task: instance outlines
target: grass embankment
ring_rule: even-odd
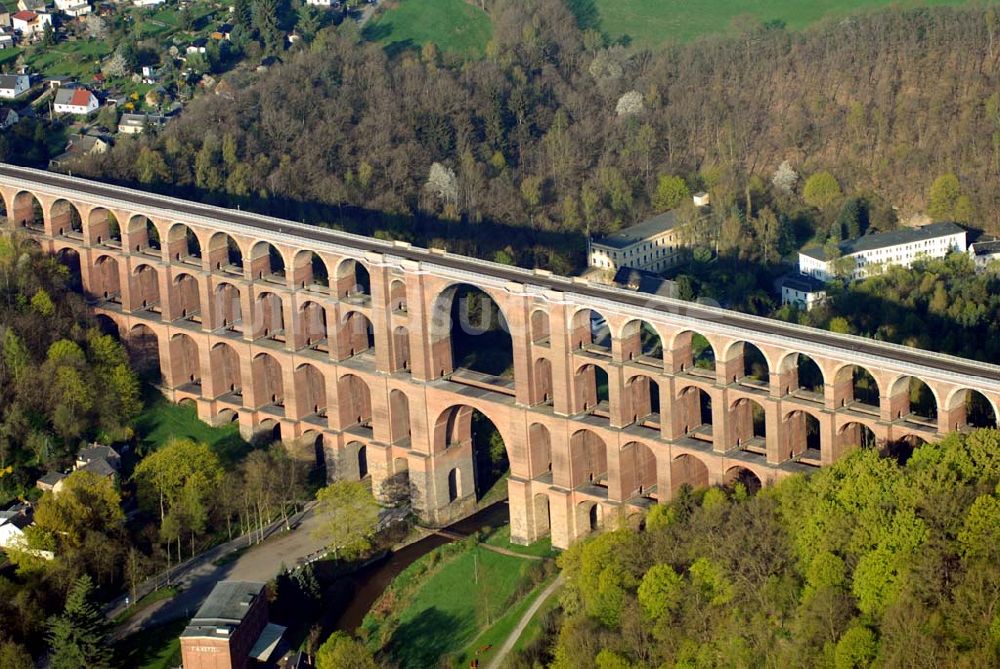
[[[247,452],[249,445],[240,436],[238,423],[234,422],[220,427],[214,427],[200,420],[194,406],[173,404],[157,391],[151,389],[143,396],[145,407],[135,423],[136,434],[142,450],[151,451],[156,450],[172,438],[187,438],[211,446],[225,462],[234,462]]]
[[[515,625],[548,574],[546,563],[500,554],[466,541],[439,547],[413,564],[396,577],[365,619],[360,631],[372,648],[401,667],[437,666],[442,657],[452,655],[459,664],[468,662],[480,646],[501,642]]]
[[[392,54],[410,48],[418,49],[427,42],[434,42],[440,50],[468,56],[481,56],[492,35],[492,25],[488,16],[477,6],[461,0],[401,0],[387,3],[386,8],[366,25],[364,32],[365,38],[383,43]]]
[[[967,0],[757,0],[750,2],[743,0],[703,0],[693,4],[689,0],[568,0],[582,26],[594,28],[606,33],[614,40],[627,36],[636,46],[654,47],[670,41],[687,41],[706,35],[732,33],[742,21],[739,17],[746,17],[757,23],[782,20],[789,29],[801,29],[829,17],[842,17],[856,12],[893,6],[903,8],[939,5],[965,5]]]
[[[188,619],[179,619],[163,625],[146,629],[131,635],[114,646],[115,666],[136,669],[172,669],[181,665],[181,657],[179,636],[187,625]]]
[[[122,612],[112,620],[114,625],[120,625],[142,610],[156,603],[173,597],[180,592],[179,588],[172,586],[166,586],[153,591],[141,598],[131,606]]]

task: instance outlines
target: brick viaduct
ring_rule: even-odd
[[[789,474],[831,463],[853,447],[891,441],[932,441],[971,424],[994,425],[1000,403],[1000,367],[573,280],[412,247],[44,172],[0,165],[2,205],[11,223],[78,270],[98,317],[111,320],[125,339],[160,361],[164,390],[175,401],[194,401],[201,418],[214,423],[238,420],[243,434],[277,429],[286,442],[317,447],[338,476],[371,476],[377,493],[386,481],[405,481],[416,509],[431,523],[443,523],[470,511],[475,499],[471,434],[474,409],[496,425],[508,450],[511,533],[515,541],[530,542],[548,533],[560,548],[601,525],[635,521],[649,505],[674,494],[681,486],[726,483],[738,476],[766,484]],[[498,378],[453,367],[451,303],[462,283],[481,290],[496,302],[512,337],[513,378]]]

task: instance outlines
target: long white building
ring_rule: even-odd
[[[839,244],[840,258],[828,258],[824,247],[816,247],[803,250],[799,254],[799,272],[825,282],[835,276],[838,262],[854,260],[849,278],[856,280],[878,273],[883,268],[890,266],[910,266],[916,259],[942,257],[953,251],[965,253],[967,249],[966,230],[953,223],[936,223],[914,228],[909,228],[863,236],[858,238],[844,241]]]

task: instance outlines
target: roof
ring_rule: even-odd
[[[613,280],[619,286],[640,292],[672,297],[676,297],[676,282],[664,278],[658,274],[625,266],[618,269]]]
[[[117,469],[107,460],[102,458],[97,460],[89,461],[83,466],[79,468],[79,471],[87,471],[95,474],[101,477],[109,477],[117,475]]]
[[[787,288],[804,292],[825,292],[826,288],[825,283],[811,276],[799,274],[797,275],[789,275],[781,279],[781,285]]]
[[[18,82],[24,78],[27,78],[27,75],[0,74],[0,89],[13,89],[17,87]]]
[[[30,22],[35,21],[38,15],[36,12],[29,10],[23,10],[17,12],[11,16],[12,19],[23,20],[21,21]]]
[[[675,212],[671,210],[660,214],[644,221],[594,241],[596,243],[618,249],[625,248],[643,240],[651,238],[674,228],[677,224]]]
[[[119,120],[119,126],[132,126],[143,127],[148,123],[152,125],[158,125],[165,122],[165,117],[161,115],[134,113],[124,113]]]
[[[974,255],[979,256],[993,255],[1000,253],[1000,240],[974,242],[970,247]]]
[[[96,443],[79,451],[76,459],[86,462],[94,461],[100,459],[120,459],[118,452],[110,446]]]
[[[267,623],[252,648],[248,656],[261,662],[266,662],[270,659],[281,640],[287,628],[271,623]]]
[[[240,624],[255,600],[263,595],[265,584],[257,582],[237,581],[220,581],[214,588],[184,631],[181,636],[194,637],[210,636],[228,638]]]
[[[65,479],[68,475],[58,472],[50,471],[38,479],[37,482],[44,485],[53,486]]]
[[[843,256],[868,251],[958,234],[966,232],[963,228],[954,223],[948,222],[941,222],[913,228],[909,228],[867,235],[857,238],[840,242],[839,246],[840,252]],[[822,261],[829,260],[826,256],[825,247],[814,247],[800,251],[801,254]]]

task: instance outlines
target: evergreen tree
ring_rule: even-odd
[[[100,669],[111,666],[111,651],[104,641],[108,623],[101,612],[92,602],[93,584],[89,576],[83,576],[76,580],[68,595],[63,614],[52,619],[49,624],[50,666],[54,669],[78,669],[83,666],[92,669]]]

